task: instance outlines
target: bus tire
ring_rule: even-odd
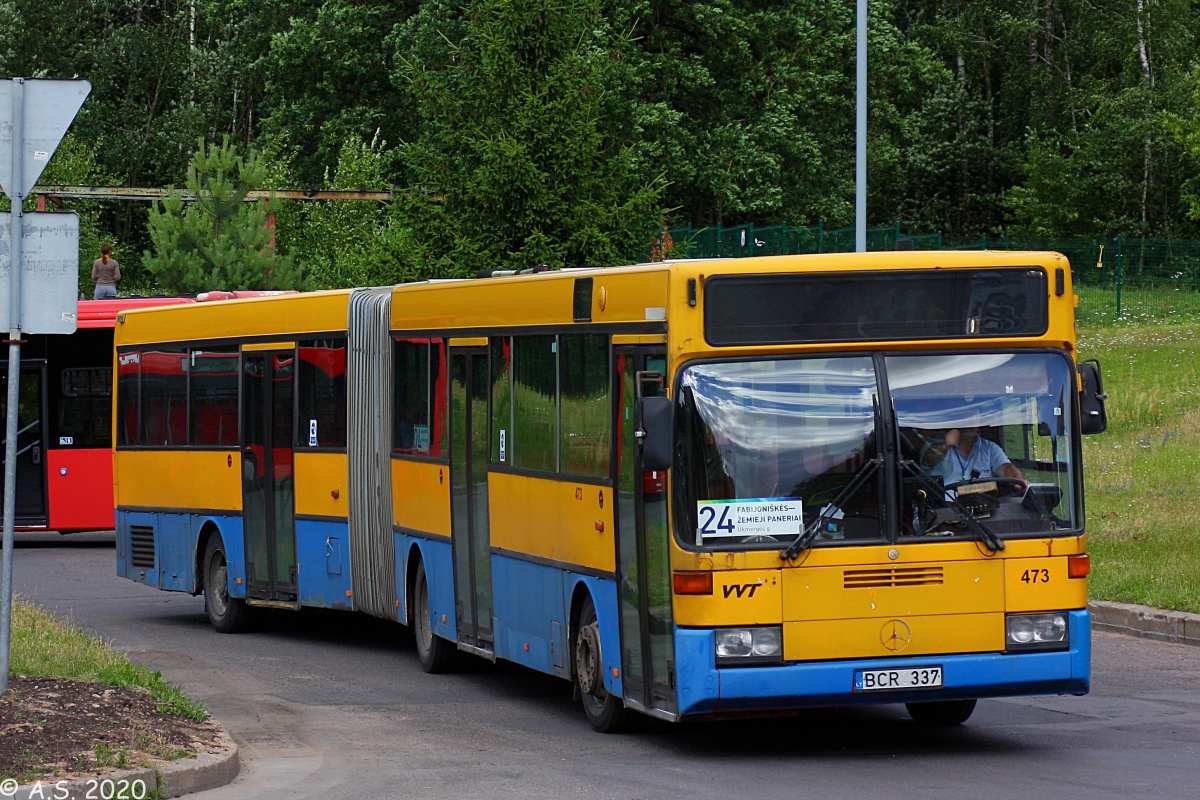
[[[931,727],[948,727],[962,724],[971,716],[976,706],[977,699],[962,700],[906,703],[906,708],[913,721],[920,725]]]
[[[413,618],[413,629],[418,659],[423,670],[427,673],[434,674],[452,672],[458,657],[458,651],[454,644],[434,633],[426,574],[423,561],[417,561],[413,595],[415,603]]]
[[[596,731],[604,733],[621,733],[636,727],[637,714],[625,708],[623,700],[608,693],[603,684],[603,673],[604,667],[600,643],[598,619],[591,596],[586,596],[578,614],[573,653],[573,670],[575,683],[587,720]]]
[[[234,633],[246,630],[250,621],[250,610],[243,599],[230,597],[228,591],[228,569],[224,543],[219,534],[213,534],[207,542],[203,563],[204,571],[203,578],[205,609],[211,624],[216,631],[223,633]]]

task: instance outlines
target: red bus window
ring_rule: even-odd
[[[118,417],[121,422],[117,428],[118,445],[135,445],[139,443],[140,420],[139,405],[140,352],[122,352],[118,357],[117,397]]]
[[[323,340],[309,340],[299,342],[298,413],[299,447],[317,447],[344,448],[346,444],[346,340],[340,337]]]
[[[228,446],[237,442],[238,358],[237,348],[231,346],[216,348],[198,348],[190,350],[189,377],[190,401],[190,440],[193,445],[208,446]]]

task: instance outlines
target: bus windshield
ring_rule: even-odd
[[[690,364],[681,374],[677,416],[680,541],[691,547],[726,549],[779,546],[811,528],[813,546],[834,546],[850,542],[936,541],[953,538],[1064,534],[1078,529],[1079,483],[1071,435],[1071,365],[1062,355],[1044,352],[821,357]],[[896,446],[880,448],[885,436]]]

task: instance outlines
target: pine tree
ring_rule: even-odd
[[[298,289],[301,274],[289,258],[277,255],[270,243],[271,235],[265,224],[268,211],[264,202],[245,202],[248,193],[264,184],[265,171],[255,158],[242,159],[226,137],[220,146],[199,141],[187,173],[186,188],[194,200],[184,201],[182,193],[173,190],[166,199],[156,202],[150,213],[149,224],[154,251],[145,253],[144,266],[154,275],[160,290],[172,293],[194,293],[211,290]]]

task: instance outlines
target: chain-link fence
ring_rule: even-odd
[[[1071,262],[1075,288],[1081,299],[1077,315],[1082,325],[1194,318],[1200,319],[1200,241],[1115,237],[1054,239],[1001,236],[966,238],[904,232],[899,222],[891,227],[867,229],[867,251],[894,250],[898,240],[909,239],[917,250],[953,249],[1044,250],[1062,252]],[[768,226],[742,225],[731,227],[677,228],[667,231],[676,254],[691,257],[732,257],[854,251],[856,234],[853,228],[826,229],[823,225],[800,227],[783,224]]]

